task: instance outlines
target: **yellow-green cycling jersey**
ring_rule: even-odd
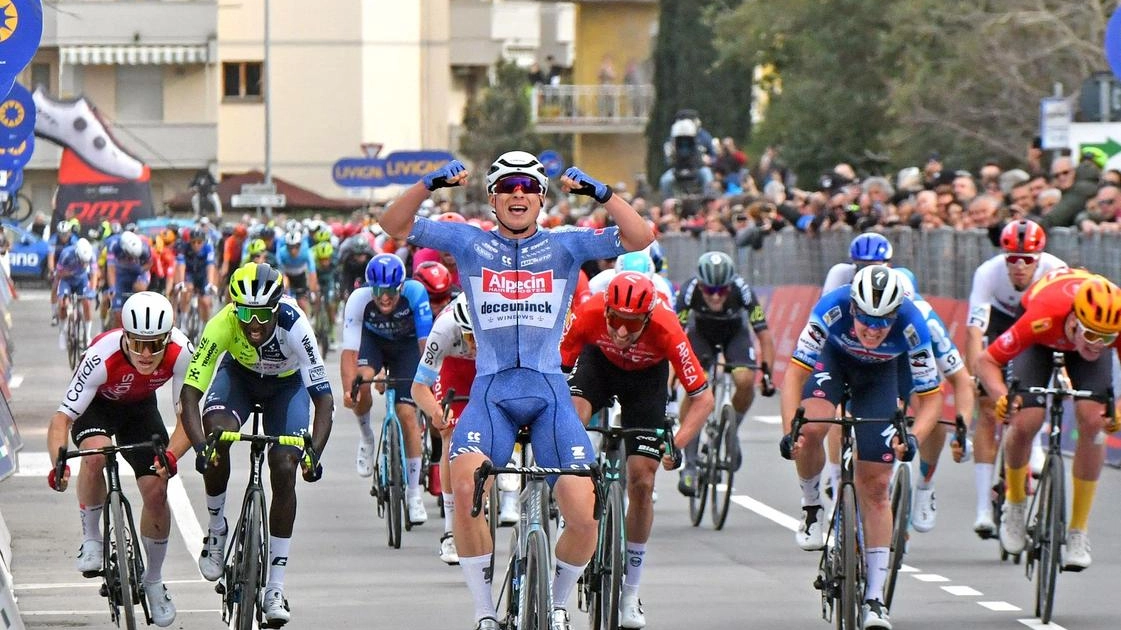
[[[331,394],[327,375],[311,324],[308,319],[295,303],[288,299],[281,299],[276,316],[277,321],[272,337],[258,348],[249,342],[237,321],[233,304],[228,304],[207,323],[187,370],[185,383],[205,392],[212,381],[216,367],[223,354],[227,353],[243,367],[262,376],[287,377],[299,371],[309,395]]]

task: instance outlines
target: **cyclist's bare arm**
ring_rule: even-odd
[[[966,331],[967,335],[965,347],[966,355],[966,365],[970,373],[979,375],[978,368],[979,368],[978,361],[983,352],[983,342],[984,330],[974,326],[969,326]],[[955,398],[957,389],[955,384]]]
[[[68,446],[69,438],[69,433],[72,422],[71,418],[64,413],[56,411],[52,416],[48,427],[47,440],[47,450],[53,467],[57,462],[57,455],[60,448]]]
[[[976,391],[973,385],[972,377],[968,369],[961,369],[945,378],[953,385],[956,413],[962,416],[968,429],[972,425]]]
[[[183,385],[180,395],[180,406],[182,410],[180,420],[180,424],[183,428],[190,443],[196,446],[202,446],[205,442],[205,438],[199,406],[204,393],[192,385]]]
[[[775,364],[775,349],[774,336],[769,329],[757,331],[756,334],[759,342],[761,359],[763,363],[772,368]]]
[[[1003,396],[1007,395],[1008,391],[1003,379],[1003,374],[1002,365],[987,352],[981,352],[976,361],[977,365],[977,369],[976,373],[987,393],[989,397],[995,400]]]
[[[430,418],[437,430],[441,430],[444,428],[443,413],[431,387],[415,381],[411,384],[411,395],[418,408],[422,411]]]
[[[619,228],[622,245],[629,251],[637,251],[650,245],[654,240],[653,231],[647,223],[621,195],[613,194],[603,206]]]
[[[681,425],[674,437],[675,448],[684,448],[694,439],[704,425],[705,419],[714,411],[715,403],[712,387],[710,385],[692,397],[692,402],[685,417],[681,419]]]
[[[312,397],[314,409],[312,428],[312,437],[316,453],[321,456],[331,433],[333,422],[333,412],[334,408],[333,397],[330,393],[322,393]]]

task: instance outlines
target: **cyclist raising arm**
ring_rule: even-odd
[[[468,225],[414,217],[431,190],[464,184],[469,172],[455,159],[409,188],[387,210],[380,223],[392,236],[451,253],[458,265],[461,281],[471,306],[477,341],[476,377],[470,400],[454,432],[450,452],[453,490],[457,504],[468,505],[473,497],[473,473],[485,460],[507,462],[519,426],[531,426],[533,450],[538,464],[547,467],[586,467],[593,461],[591,444],[574,410],[560,365],[559,342],[562,320],[569,305],[581,264],[587,260],[609,258],[648,246],[654,238],[650,227],[626,201],[573,166],[561,178],[563,190],[594,197],[611,215],[618,227],[548,231],[537,224],[549,183],[543,166],[533,155],[520,151],[504,153],[491,165],[486,178],[487,192],[499,226],[490,232]],[[595,548],[597,535],[592,481],[567,475],[556,480],[554,492],[566,525],[556,544],[557,567],[553,586],[555,611],[551,625],[555,630],[568,628],[567,601]],[[486,523],[460,508],[455,515],[455,538],[467,584],[473,595],[478,629],[497,629],[489,572],[493,544]]]
[[[266,264],[248,263],[234,272],[229,283],[229,303],[206,324],[181,394],[184,427],[196,451],[196,467],[204,475],[209,528],[198,563],[204,578],[214,581],[222,576],[228,528],[224,513],[226,490],[230,473],[229,442],[217,443],[215,459],[208,463],[202,453],[207,435],[217,431],[238,431],[257,403],[263,408],[265,434],[307,436],[309,421],[309,403],[315,404],[311,436],[315,459],[302,473],[306,481],[315,482],[323,475],[318,461],[331,432],[333,409],[331,390],[310,322],[291,300],[281,300],[283,285],[280,273]],[[268,455],[272,486],[272,505],[269,511],[269,574],[262,607],[267,621],[274,628],[288,622],[290,614],[283,587],[296,509],[295,478],[297,463],[302,463],[303,453],[291,446],[272,446]],[[204,417],[200,417],[199,404],[209,385]]]

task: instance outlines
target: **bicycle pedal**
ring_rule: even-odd
[[[83,577],[88,578],[95,578],[104,575],[103,570],[99,569],[94,571],[83,571],[82,573]]]
[[[104,583],[100,585],[99,591],[99,595],[102,597],[108,598],[109,594],[107,586]]]

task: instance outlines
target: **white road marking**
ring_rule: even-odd
[[[107,614],[103,607],[95,610],[64,610],[20,611],[21,616],[27,617],[34,616],[59,616],[82,615],[96,615]],[[177,609],[177,614],[192,613],[205,613],[209,614],[221,612],[221,609]]]
[[[170,479],[168,483],[167,494],[169,506],[190,558],[197,558],[202,550],[203,531],[192,507],[184,486],[180,477],[176,476]]]
[[[782,420],[781,415],[755,415],[757,416],[752,416],[753,420],[764,423],[776,425],[781,424]]]
[[[948,578],[940,575],[934,574],[920,574],[911,576],[916,579],[923,582],[948,582],[951,580]]]
[[[1038,619],[1032,618],[1030,619],[1018,619],[1017,621],[1030,628],[1034,628],[1052,630],[1066,630],[1066,628],[1054,623],[1044,624]]]
[[[20,386],[24,380],[24,376],[20,374],[13,374],[8,384],[10,389],[14,389],[20,387]]]
[[[1018,607],[1005,601],[991,601],[989,602],[978,602],[978,604],[992,611],[1001,612],[1013,612],[1022,610]]]
[[[984,594],[971,587],[963,585],[956,586],[944,586],[940,588],[950,594],[957,596],[962,596],[971,597],[980,596]]]
[[[797,531],[799,523],[797,519],[752,498],[746,495],[734,495],[730,499],[737,504],[791,531]]]
[[[36,583],[16,585],[12,588],[17,591],[29,591],[94,587],[99,588],[102,584],[101,579],[91,579],[81,582],[59,583]],[[196,579],[170,580],[164,580],[164,585],[187,584],[203,584],[208,583],[205,579],[200,578]]]

